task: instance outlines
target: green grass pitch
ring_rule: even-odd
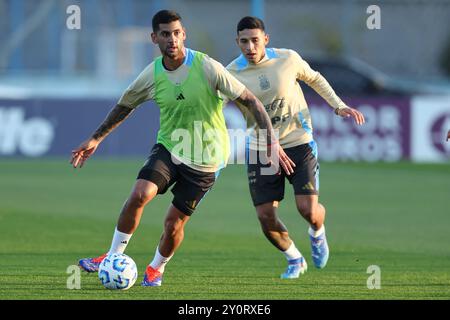
[[[77,263],[79,258],[99,255],[108,250],[121,205],[127,198],[143,160],[107,160],[94,157],[80,170],[72,169],[67,160],[0,160],[0,299],[279,299],[450,299],[450,168],[449,164],[435,165],[391,164],[321,163],[321,201],[327,209],[326,227],[331,253],[327,268],[316,270],[312,263],[306,224],[296,211],[291,187],[286,185],[286,196],[280,207],[280,215],[309,264],[309,272],[295,280],[279,280],[286,265],[285,259],[262,235],[250,200],[244,166],[231,165],[222,172],[215,186],[203,201],[186,228],[184,242],[167,267],[162,288],[144,288],[139,286],[145,267],[152,258],[162,230],[162,224],[172,193],[159,197],[147,206],[142,220],[126,251],[138,264],[139,276],[135,286],[126,292],[108,291],[102,287],[96,274],[81,273],[81,290],[67,290],[68,267]],[[381,274],[381,289],[369,290],[367,268],[372,265],[380,266]]]

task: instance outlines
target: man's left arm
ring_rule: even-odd
[[[335,114],[345,118],[353,118],[358,125],[362,125],[365,121],[364,116],[361,112],[353,108],[349,107],[338,97],[329,83],[319,72],[313,70],[306,61],[305,61],[295,52],[295,62],[297,69],[297,79],[303,81],[318,93],[321,97],[327,101],[330,106],[334,109]]]
[[[365,123],[365,119],[362,113],[356,109],[347,106],[336,94],[326,79],[318,72],[316,76],[313,80],[309,82],[304,81],[312,88],[334,108],[335,114],[345,118],[352,117],[359,126]]]

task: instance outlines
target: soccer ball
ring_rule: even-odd
[[[132,287],[136,280],[138,276],[137,267],[133,259],[128,256],[124,254],[117,253],[113,253],[106,256],[99,266],[98,276],[101,282],[106,288],[114,290],[126,290]]]

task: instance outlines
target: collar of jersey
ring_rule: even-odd
[[[188,65],[186,66],[191,67],[194,60],[195,54],[194,50],[188,49],[190,48],[185,48],[186,52],[186,56],[184,61],[183,64]]]
[[[249,65],[249,63],[242,53],[236,60],[236,64],[239,72],[240,71],[246,69]],[[265,51],[265,56],[261,61],[269,60],[275,58],[279,57],[278,56],[274,49],[275,48],[266,48]]]

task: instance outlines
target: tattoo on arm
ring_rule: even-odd
[[[236,99],[236,102],[246,107],[250,112],[253,116],[256,122],[260,129],[264,129],[267,130],[267,139],[268,143],[272,143],[276,141],[275,136],[271,122],[270,118],[265,110],[263,105],[250,91],[246,89],[241,96]]]
[[[118,105],[116,105],[109,113],[106,118],[103,122],[94,133],[92,136],[95,139],[100,141],[104,139],[110,132],[120,124],[132,113],[134,109]]]

